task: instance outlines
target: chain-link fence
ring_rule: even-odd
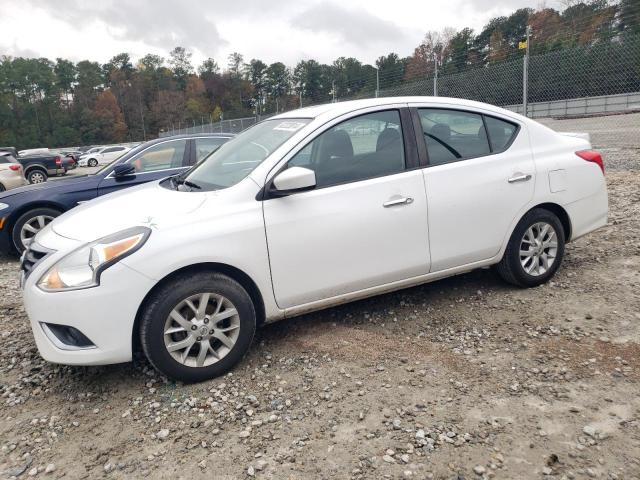
[[[263,119],[268,118],[268,116],[257,116],[255,117],[247,117],[228,120],[224,120],[217,122],[197,125],[195,124],[189,127],[180,128],[182,127],[178,125],[173,128],[160,132],[158,136],[163,137],[184,134],[211,133],[238,133]]]
[[[454,73],[443,72],[439,75],[425,75],[424,79],[406,80],[402,77],[384,81],[394,85],[386,88],[363,90],[353,95],[335,98],[340,101],[377,96],[439,96],[471,99],[500,106],[536,119],[555,129],[566,131],[580,131],[590,133],[594,146],[603,150],[612,162],[625,162],[625,168],[640,168],[640,34],[623,38],[529,56],[527,69],[524,50],[522,57]],[[216,132],[237,133],[268,116],[235,119],[184,128],[177,127],[161,133],[162,136],[184,133]],[[299,102],[305,106],[317,103],[305,98]]]

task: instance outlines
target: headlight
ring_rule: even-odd
[[[5,203],[0,203],[0,211],[5,209],[9,207],[9,205]]]
[[[73,251],[61,259],[44,274],[38,282],[38,287],[46,291],[60,291],[82,289],[98,286],[100,282],[100,275],[106,269],[136,251],[143,246],[152,231],[148,228],[139,226],[127,229],[87,244]]]

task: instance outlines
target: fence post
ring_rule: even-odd
[[[528,81],[529,59],[529,46],[530,40],[531,28],[528,24],[526,31],[526,47],[523,66],[523,114],[526,118],[528,115]]]
[[[434,53],[435,71],[433,82],[433,96],[438,96],[438,90],[437,86],[438,78],[438,60],[437,55],[438,54]]]

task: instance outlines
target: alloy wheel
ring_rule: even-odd
[[[49,215],[39,215],[32,218],[25,222],[20,231],[20,238],[22,245],[26,248],[33,240],[37,233],[54,219],[54,217]]]
[[[174,360],[186,366],[193,367],[207,367],[217,362],[230,352],[238,339],[240,331],[240,319],[238,311],[231,301],[225,297],[216,293],[206,292],[190,296],[180,302],[172,309],[165,322],[164,329],[164,344],[167,350]]]
[[[534,276],[538,276],[542,275],[550,269],[556,260],[558,247],[558,240],[557,233],[553,226],[546,222],[537,222],[529,227],[525,232],[521,241],[520,248],[520,262],[525,272],[530,275]]]
[[[40,172],[34,172],[29,175],[29,179],[31,184],[37,184],[42,183],[46,181],[45,176]]]

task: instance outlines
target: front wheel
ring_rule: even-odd
[[[88,160],[88,166],[90,167],[94,167],[98,165],[98,161],[97,160],[92,158]]]
[[[509,283],[522,287],[534,287],[545,283],[553,276],[560,266],[564,256],[565,248],[565,239],[564,228],[556,215],[548,210],[537,208],[527,213],[519,222],[513,232],[503,257],[497,267],[497,271],[502,278]]]
[[[12,234],[13,241],[16,251],[20,254],[24,251],[33,240],[38,232],[62,213],[60,211],[49,208],[36,208],[25,213],[19,217],[13,227]]]
[[[140,322],[140,338],[144,353],[155,368],[170,378],[186,382],[197,382],[207,380],[224,374],[237,364],[249,349],[256,329],[256,315],[254,305],[247,291],[237,281],[218,273],[203,272],[192,274],[184,274],[175,278],[156,291],[145,305]]]

